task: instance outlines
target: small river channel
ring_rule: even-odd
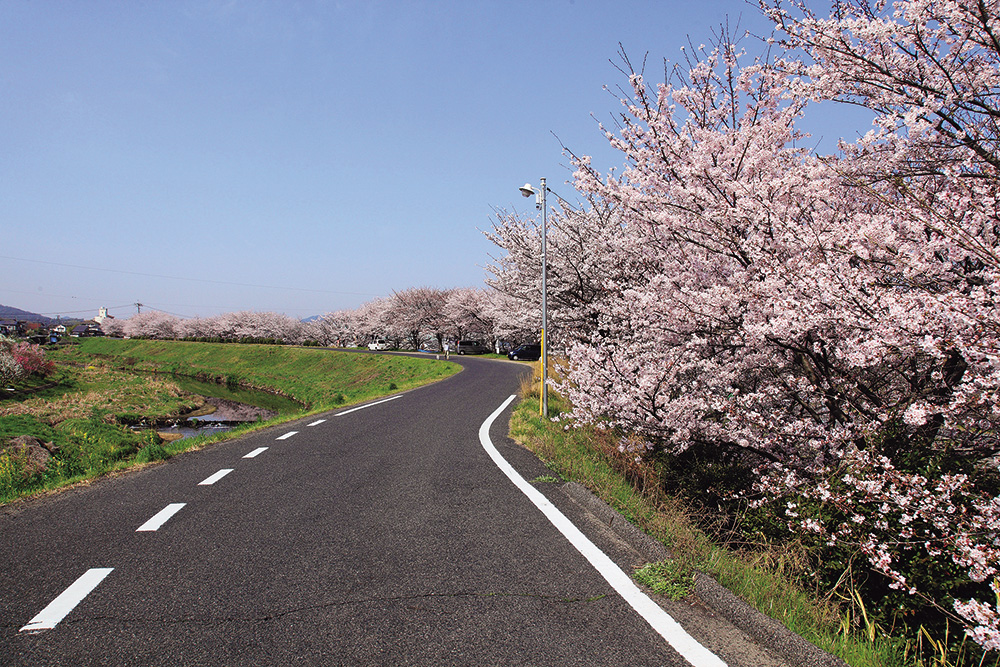
[[[186,392],[206,397],[206,407],[187,416],[169,420],[151,427],[169,440],[173,440],[200,435],[209,435],[229,430],[244,423],[270,419],[277,416],[292,415],[304,411],[305,406],[289,398],[261,391],[238,388],[230,388],[225,385],[202,381],[187,377],[173,376],[173,380]]]

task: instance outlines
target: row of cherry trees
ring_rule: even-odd
[[[646,443],[636,455],[677,457],[693,446],[724,451],[756,465],[756,483],[743,490],[755,504],[779,503],[789,527],[812,537],[819,548],[862,553],[870,568],[914,603],[958,620],[984,649],[999,649],[1000,488],[997,471],[1000,374],[1000,3],[996,0],[903,0],[892,5],[864,0],[837,2],[827,18],[805,3],[762,0],[760,9],[776,23],[776,37],[761,41],[762,56],[752,57],[731,38],[687,54],[688,61],[655,87],[622,56],[630,85],[617,126],[605,136],[626,158],[621,173],[598,174],[586,157],[576,158],[575,186],[589,203],[581,210],[553,210],[548,238],[553,335],[569,346],[570,375],[560,388],[572,398],[575,418],[643,434]],[[501,213],[490,236],[507,254],[493,263],[491,284],[507,294],[537,293],[539,234],[535,221]],[[872,112],[873,130],[828,156],[815,155],[796,125],[815,103],[855,104]]]
[[[107,319],[100,326],[106,335],[140,338],[169,339],[194,338],[237,341],[244,340],[271,340],[292,343],[302,343],[307,339],[308,329],[303,323],[284,314],[248,311],[229,313],[208,317],[182,318],[162,311],[149,310],[126,319]]]
[[[473,288],[445,289],[422,287],[395,292],[392,296],[373,300],[356,309],[331,312],[314,321],[305,323],[283,314],[248,311],[185,319],[159,311],[147,311],[124,320],[105,320],[101,329],[108,335],[165,339],[196,339],[238,341],[277,341],[294,344],[313,342],[323,345],[349,346],[366,344],[375,338],[385,338],[395,347],[441,350],[444,341],[472,337],[489,342],[534,340],[536,321],[511,319],[508,314],[518,310],[512,307],[513,298],[491,289]]]
[[[493,345],[499,341],[518,342],[537,339],[537,321],[524,321],[510,316],[517,311],[513,297],[491,289],[465,288],[446,290],[426,288],[413,288],[365,303],[358,309],[334,312],[327,315],[317,324],[327,331],[326,338],[332,340],[354,339],[363,343],[373,338],[384,338],[394,345],[416,349],[443,349],[444,340],[474,338]]]

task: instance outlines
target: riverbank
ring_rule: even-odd
[[[129,371],[150,371],[220,383],[230,388],[258,389],[291,398],[305,405],[307,410],[321,410],[365,401],[389,393],[406,390],[445,378],[461,370],[458,365],[450,362],[397,355],[371,355],[319,348],[304,348],[274,345],[201,343],[172,341],[93,338],[59,349],[56,359],[87,362]]]
[[[52,351],[52,358],[62,364],[55,385],[33,393],[0,397],[0,504],[169,457],[180,452],[214,443],[306,414],[361,402],[445,378],[459,370],[458,365],[441,361],[275,346],[91,339]],[[152,430],[136,431],[129,426],[144,423],[151,425],[200,413],[216,420],[228,414],[227,422],[243,422],[230,431],[166,442]],[[247,388],[270,393],[263,406],[249,407],[235,397]],[[227,394],[205,397],[191,390],[192,378],[205,382],[206,393]]]

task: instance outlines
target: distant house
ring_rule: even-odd
[[[67,329],[65,325],[60,324],[52,328],[52,332],[62,335],[67,333]]]
[[[45,333],[45,327],[39,322],[31,322],[8,319],[4,319],[0,321],[0,334],[15,337],[26,337]]]
[[[102,336],[104,335],[100,327],[100,325],[95,322],[85,322],[74,327],[71,331],[70,335],[73,337],[89,337]]]

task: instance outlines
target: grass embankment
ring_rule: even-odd
[[[841,658],[854,667],[886,667],[911,664],[899,642],[879,636],[863,623],[859,631],[847,616],[848,610],[834,605],[817,602],[814,595],[799,587],[786,572],[795,569],[796,553],[768,550],[735,552],[717,545],[701,530],[680,501],[665,494],[658,485],[656,474],[647,466],[618,451],[620,440],[612,431],[584,427],[565,430],[564,425],[539,416],[539,386],[537,381],[522,386],[522,400],[513,413],[510,426],[511,437],[534,452],[564,479],[581,483],[612,506],[632,523],[663,543],[670,550],[675,562],[656,569],[660,572],[673,572],[675,587],[669,581],[661,582],[664,589],[686,590],[684,583],[692,572],[705,572],[753,606],[819,647]],[[555,416],[570,409],[565,399],[549,390],[549,416]]]
[[[0,394],[0,445],[19,435],[30,435],[52,444],[53,453],[43,470],[32,471],[25,452],[0,452],[0,503],[155,460],[303,415],[410,389],[451,375],[460,368],[455,364],[397,356],[363,355],[324,350],[267,346],[92,339],[51,352],[60,369],[43,387],[23,387],[24,391]],[[204,399],[194,391],[240,400],[239,387],[275,392],[296,400],[302,407],[292,410],[284,398],[266,406],[280,413],[275,419],[243,425],[224,433],[164,443],[154,432],[134,432],[126,425],[189,413],[202,407]],[[220,383],[220,387],[194,390],[182,375]]]
[[[222,382],[227,385],[276,392],[304,404],[310,410],[320,410],[361,402],[393,392],[406,390],[450,376],[460,368],[455,364],[395,355],[369,355],[320,349],[270,345],[230,345],[168,341],[124,340],[96,338],[83,340],[80,345],[63,348],[56,359],[101,363],[126,370],[159,372]]]

